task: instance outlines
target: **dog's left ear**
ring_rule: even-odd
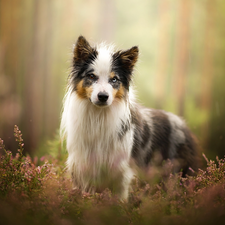
[[[114,59],[114,61],[118,61],[118,62],[128,73],[132,73],[133,68],[136,62],[137,62],[139,50],[137,46],[135,46],[125,51],[120,51],[115,53],[113,57]]]

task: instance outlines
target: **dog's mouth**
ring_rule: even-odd
[[[89,101],[94,105],[97,107],[102,108],[108,107],[109,106],[107,102],[103,102],[99,101],[95,102],[91,102],[93,101],[89,98]]]

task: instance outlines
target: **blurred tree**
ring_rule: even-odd
[[[55,130],[59,127],[61,106],[71,59],[72,46],[79,35],[83,35],[92,42],[98,42],[102,41],[113,42],[120,48],[128,48],[134,45],[138,45],[140,49],[140,57],[135,80],[138,86],[140,101],[149,106],[171,111],[185,116],[189,124],[198,130],[201,141],[205,143],[205,147],[221,154],[225,147],[225,128],[224,124],[225,104],[224,96],[225,68],[224,64],[225,52],[224,36],[225,4],[222,0],[213,1],[209,0],[188,0],[184,1],[176,0],[123,0],[79,0],[55,1],[0,0],[0,137],[4,139],[7,148],[15,147],[13,137],[13,125],[18,124],[24,135],[26,150],[31,152],[35,149],[47,138],[53,137]]]
[[[162,108],[162,102],[165,96],[166,92],[166,82],[168,78],[169,69],[168,65],[169,61],[169,50],[170,38],[168,35],[170,28],[170,22],[171,18],[170,9],[170,0],[166,0],[164,1],[160,1],[159,8],[159,33],[158,50],[159,48],[158,57],[158,63],[157,67],[158,71],[156,71],[157,76],[156,77],[156,81],[155,92],[157,100],[157,108]]]
[[[210,116],[207,122],[208,127],[206,129],[207,138],[204,142],[209,154],[214,157],[217,155],[220,157],[224,157],[225,153],[225,90],[224,86],[225,82],[225,65],[224,61],[225,57],[225,44],[224,40],[225,32],[225,28],[224,24],[225,18],[225,2],[220,0],[216,0],[213,4],[208,1],[208,16],[210,13],[210,18],[208,18],[208,23],[211,27],[208,32],[209,38],[208,46],[208,50],[207,54],[212,63],[212,65],[208,73],[209,78],[205,77],[210,81],[205,81],[206,88],[207,88],[210,88],[210,93],[204,93],[207,96],[209,96],[209,100],[204,100],[204,105],[208,105]],[[205,88],[205,92],[207,91]]]
[[[214,41],[215,43],[215,38],[214,36],[216,31],[215,28],[215,20],[216,0],[213,1],[207,0],[205,6],[206,12],[205,33],[203,43],[204,43],[203,50],[202,66],[201,81],[201,109],[207,112],[210,112],[212,97],[212,90],[213,78],[214,70],[213,72],[214,64],[213,60],[214,58],[214,52],[215,48]],[[209,119],[202,124],[202,141],[203,139],[205,143],[202,143],[205,145],[207,141],[209,133]]]
[[[56,31],[53,27],[52,19],[56,18],[57,12],[53,10],[57,2],[49,1],[19,1],[15,0],[9,1],[0,0],[0,36],[1,56],[0,80],[4,82],[4,86],[9,83],[8,91],[4,91],[0,90],[0,95],[2,99],[0,103],[1,110],[0,117],[0,135],[5,141],[7,147],[13,149],[15,144],[12,138],[13,134],[13,128],[14,124],[18,124],[23,132],[27,151],[33,151],[42,139],[47,136],[53,135],[59,123],[59,114],[61,105],[60,100],[54,100],[59,98],[58,92],[60,85],[59,79],[60,71],[55,74],[53,72],[53,66],[56,67],[53,63],[53,47],[58,44],[53,41],[53,35]]]
[[[182,116],[184,115],[185,100],[186,86],[188,73],[189,59],[189,54],[190,36],[189,31],[190,33],[190,22],[191,8],[192,2],[190,1],[178,1],[178,16],[177,20],[176,49],[175,62],[174,69],[173,82],[173,86],[174,94],[177,99],[178,114]]]
[[[19,42],[19,38],[18,33],[20,31],[20,27],[19,12],[17,7],[20,7],[18,1],[0,1],[0,56],[1,54],[0,61],[0,136],[5,139],[7,146],[12,148],[16,145],[13,141],[13,125],[19,122],[21,115],[21,105],[20,107],[21,99],[18,93],[18,87],[17,78],[18,70],[20,70],[20,63],[18,59],[20,49],[17,46]]]

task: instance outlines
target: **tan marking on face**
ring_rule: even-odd
[[[111,71],[110,76],[111,79],[115,77],[116,75],[113,71],[112,73]]]
[[[76,91],[79,97],[85,99],[90,98],[93,90],[92,87],[83,87],[83,80],[82,80],[78,83],[77,88],[77,90]]]
[[[122,99],[125,95],[125,91],[123,86],[120,84],[120,86],[119,90],[115,89],[113,89],[113,97],[118,99]],[[116,75],[113,71],[112,73],[111,71],[110,76],[111,79],[115,77]]]
[[[86,94],[87,98],[91,98],[92,93],[93,89],[91,85],[90,87],[86,87],[85,90],[86,90]]]
[[[123,86],[120,84],[120,86],[119,90],[115,89],[113,89],[113,97],[117,99],[121,99],[124,98],[125,94],[125,90]]]

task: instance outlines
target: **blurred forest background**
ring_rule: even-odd
[[[89,0],[0,0],[0,135],[8,149],[15,149],[16,147],[13,136],[13,127],[16,123],[22,131],[25,143],[25,150],[34,156],[46,140],[53,139],[59,127],[61,107],[72,56],[72,45],[81,34],[93,43],[103,41],[115,43],[118,49],[125,49],[135,45],[139,46],[141,52],[135,75],[134,81],[137,91],[138,101],[147,107],[160,108],[178,114],[184,118],[189,126],[199,139],[204,152],[210,157],[223,157],[225,153],[225,15],[225,1],[219,0]]]

